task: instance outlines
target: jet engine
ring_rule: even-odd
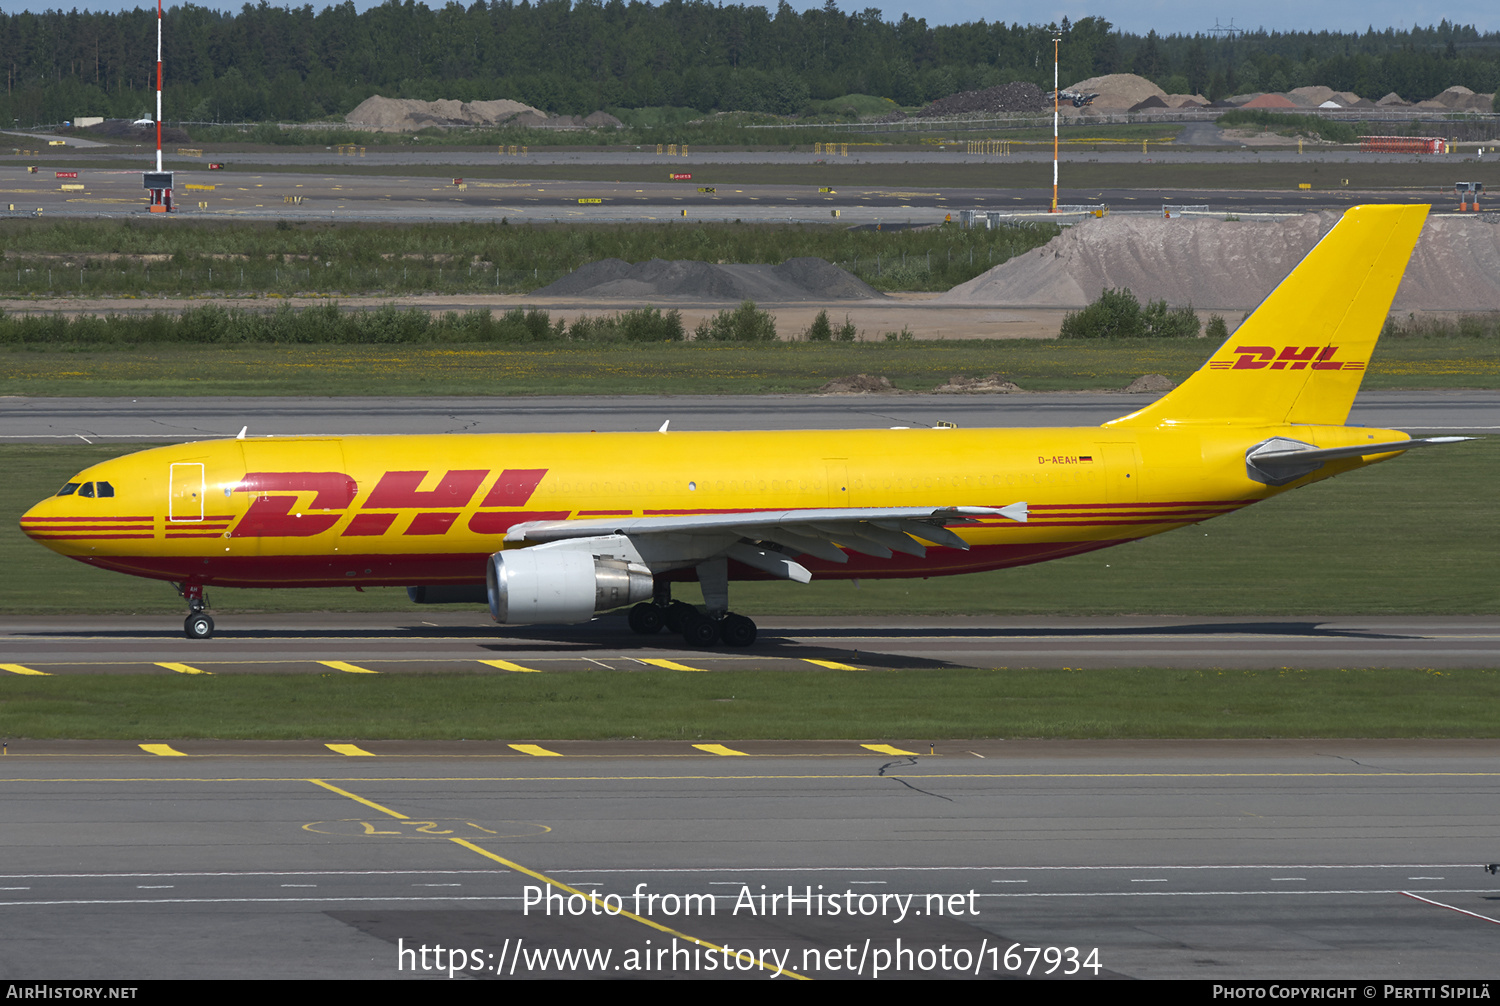
[[[595,613],[650,599],[653,595],[653,577],[649,568],[642,564],[607,556],[598,556],[573,548],[535,547],[498,552],[491,556],[486,567],[489,605],[494,621],[507,624],[587,622]]]

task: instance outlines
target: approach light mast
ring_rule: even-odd
[[[172,212],[173,173],[163,170],[162,147],[162,93],[163,71],[162,48],[163,0],[158,0],[158,13],[156,59],[156,114],[155,118],[156,140],[155,171],[143,172],[143,187],[151,193],[149,212]]]

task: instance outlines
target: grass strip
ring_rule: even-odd
[[[994,669],[775,672],[749,671],[689,675],[667,672],[378,676],[66,676],[0,680],[0,715],[9,738],[56,739],[540,739],[775,739],[900,738],[930,741],[964,738],[1432,738],[1500,736],[1500,670],[1358,669],[1185,670],[1144,668],[1105,671]]]
[[[1159,373],[1181,382],[1217,347],[1203,339],[1069,340],[1044,339],[738,343],[548,343],[521,347],[466,343],[382,346],[257,344],[202,346],[159,344],[119,347],[67,346],[0,348],[0,394],[65,396],[328,395],[428,396],[453,395],[779,394],[813,392],[835,377],[864,373],[887,377],[899,391],[930,391],[955,375],[980,376],[997,372],[1029,391],[1120,390],[1142,374]],[[1500,339],[1460,337],[1383,339],[1364,379],[1365,388],[1500,388]],[[1132,399],[1121,399],[1121,414],[1135,407]],[[842,318],[835,310],[830,316],[836,327]]]
[[[1494,557],[1500,554],[1500,523],[1494,519],[1494,500],[1500,496],[1500,439],[1491,438],[1408,455],[1306,487],[1224,517],[1113,549],[1031,566],[962,576],[891,580],[735,583],[732,590],[734,609],[749,615],[930,614],[1174,614],[1219,615],[1488,614],[1500,613],[1500,581],[1494,576]],[[168,584],[95,569],[51,552],[22,535],[14,519],[84,467],[143,447],[5,445],[0,447],[0,516],[0,569],[0,613],[184,613],[184,606]],[[214,612],[357,611],[419,611],[399,588],[270,590],[209,588]],[[676,596],[694,602],[697,589],[685,584]]]

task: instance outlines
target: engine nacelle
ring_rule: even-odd
[[[487,564],[488,599],[493,619],[504,624],[575,623],[588,621],[598,612],[646,600],[653,596],[653,577],[649,567],[622,559],[596,556],[586,551],[542,546],[498,552],[491,556]]]

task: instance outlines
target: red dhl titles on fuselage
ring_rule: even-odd
[[[21,522],[26,533],[84,562],[147,576],[225,584],[260,584],[279,577],[304,585],[482,581],[484,557],[504,547],[507,530],[526,521],[910,505],[939,496],[997,508],[1024,498],[1031,508],[1028,523],[986,517],[953,529],[972,545],[971,550],[937,549],[922,562],[901,553],[885,558],[855,554],[844,565],[807,559],[822,577],[918,576],[1001,568],[1087,551],[1217,516],[1279,491],[1245,477],[1242,434],[1221,444],[1176,430],[1169,439],[1153,432],[1070,428],[1025,430],[903,430],[718,434],[575,434],[413,437],[285,438],[218,441],[155,449],[93,467],[74,478],[110,480],[115,496],[84,500],[75,495],[38,504]],[[736,568],[736,578],[759,578],[755,570]],[[479,459],[512,461],[482,468]]]

